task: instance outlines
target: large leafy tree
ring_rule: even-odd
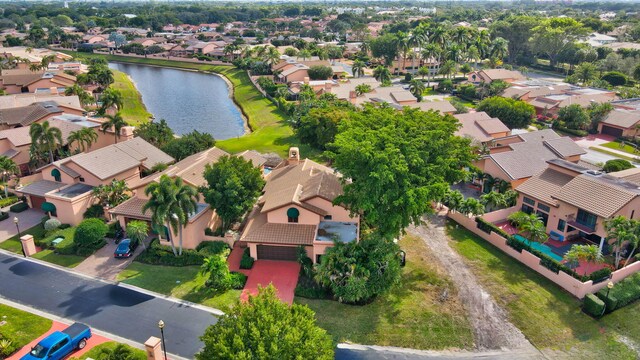
[[[54,162],[54,153],[63,143],[61,130],[59,128],[51,126],[48,121],[43,121],[45,122],[31,124],[29,131],[31,139],[31,153],[39,153],[48,152],[50,162]]]
[[[530,16],[514,16],[494,22],[491,27],[492,33],[496,36],[506,39],[508,42],[508,62],[513,63],[520,57],[522,57],[530,51],[530,45],[529,40],[532,35],[532,29],[538,25],[538,19]]]
[[[564,122],[566,126],[571,129],[587,129],[590,124],[590,119],[588,114],[579,104],[573,104],[562,108],[558,112],[558,120]]]
[[[206,202],[210,204],[216,211],[222,222],[222,229],[227,230],[233,222],[237,220],[245,213],[250,210],[261,193],[264,183],[260,169],[253,166],[251,162],[240,157],[232,156],[223,156],[215,164],[209,164],[205,167],[204,176],[208,185],[201,189]]]
[[[215,145],[215,140],[209,133],[202,133],[196,130],[183,135],[179,138],[173,139],[161,149],[178,161],[183,159],[190,155],[209,149]]]
[[[377,38],[371,40],[370,45],[371,52],[374,57],[378,58],[382,58],[387,66],[391,65],[398,54],[397,38],[393,34],[389,33],[385,33],[384,35],[376,37]]]
[[[431,210],[430,202],[442,198],[451,183],[462,180],[466,174],[464,168],[468,166],[473,158],[469,140],[454,135],[459,125],[449,116],[443,116],[436,112],[425,112],[414,109],[406,109],[400,112],[390,107],[366,105],[362,111],[352,112],[347,120],[340,123],[339,132],[330,148],[335,168],[343,175],[344,193],[335,199],[335,203],[346,205],[353,214],[363,214],[366,222],[382,234],[395,237],[409,224],[419,222],[422,215]]]
[[[217,322],[209,327],[201,338],[205,347],[194,357],[198,360],[223,359],[308,359],[329,360],[334,358],[333,344],[329,335],[315,323],[315,314],[306,306],[298,304],[289,305],[282,302],[277,297],[275,288],[271,285],[266,288],[261,288],[256,296],[249,297],[249,300],[236,306],[228,313],[219,318]]]
[[[483,100],[478,104],[477,109],[479,111],[483,111],[492,117],[497,117],[507,126],[511,129],[522,128],[528,126],[535,114],[535,108],[531,105],[521,100],[499,97],[490,97]]]
[[[568,47],[572,46],[580,37],[586,35],[588,31],[581,23],[574,19],[569,17],[551,18],[540,21],[538,25],[532,29],[532,35],[531,39],[532,49],[534,49],[539,53],[546,55],[549,59],[552,67],[557,65],[558,56]]]
[[[319,149],[325,149],[327,144],[333,142],[334,138],[338,131],[338,125],[349,113],[349,109],[333,106],[311,109],[307,115],[300,117],[300,123],[296,130],[301,141]]]
[[[161,119],[160,121],[146,122],[137,127],[134,131],[134,135],[142,138],[151,144],[159,148],[163,147],[170,142],[175,139],[174,134],[172,130],[168,125],[165,119]]]
[[[114,115],[108,115],[104,117],[108,120],[101,124],[101,129],[104,134],[109,130],[113,130],[114,132],[115,142],[117,143],[121,133],[123,127],[127,126],[126,122],[118,112]]]

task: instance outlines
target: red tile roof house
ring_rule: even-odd
[[[640,132],[640,99],[630,99],[610,102],[614,106],[614,110],[610,112],[606,116],[598,125],[598,133],[608,135],[614,136],[618,138],[622,137],[635,138]]]
[[[207,185],[204,175],[205,165],[217,162],[222,156],[230,154],[215,147],[187,157],[161,172],[153,174],[141,179],[130,187],[133,194],[132,198],[108,211],[124,228],[130,220],[139,220],[151,223],[151,211],[142,212],[142,210],[148,199],[144,191],[150,183],[159,181],[162,175],[166,175],[172,178],[178,177],[182,178],[185,184],[197,188]],[[190,216],[189,221],[183,228],[183,248],[194,249],[203,241],[207,239],[205,229],[215,230],[220,224],[219,218],[211,207],[206,203],[200,194],[196,212]],[[246,151],[237,155],[242,157],[246,160],[252,161],[253,165],[261,169],[267,160],[255,151]],[[175,236],[173,231],[166,230],[168,236]],[[167,236],[162,236],[162,241],[169,241]]]
[[[474,71],[468,74],[467,78],[469,82],[478,84],[479,83],[490,83],[497,80],[501,80],[506,82],[511,83],[515,81],[527,79],[524,75],[518,71],[503,69],[483,69],[485,70]]]
[[[495,139],[495,147],[490,149],[490,154],[475,162],[475,166],[482,171],[492,176],[509,182],[514,190],[527,179],[547,168],[547,160],[562,159],[576,164],[580,162],[580,156],[586,153],[583,149],[578,146],[574,141],[567,137],[561,137],[551,129],[537,131]]]
[[[50,92],[52,88],[62,90],[76,83],[76,77],[62,72],[57,73],[49,72],[32,72],[27,69],[15,69],[13,70],[3,70],[0,79],[4,91],[9,94],[30,93],[46,91]]]
[[[30,207],[50,212],[63,223],[77,226],[83,219],[83,215],[87,208],[94,204],[95,200],[91,194],[94,187],[110,183],[113,179],[126,181],[128,188],[139,182],[143,170],[148,170],[160,163],[172,163],[175,159],[140,138],[134,138],[127,141],[120,142],[97,150],[72,156],[52,163],[41,168],[41,179],[16,189],[16,192],[25,195]]]
[[[597,244],[601,251],[608,252],[605,245],[607,234],[604,225],[605,221],[617,216],[624,216],[631,219],[637,219],[640,215],[640,169],[636,168],[608,174],[583,167],[571,162],[559,159],[547,160],[548,167],[535,175],[516,188],[519,196],[516,208],[529,213],[537,213],[544,221],[551,238],[558,241],[570,241],[574,239],[581,239]]]
[[[300,160],[299,150],[291,147],[288,160],[280,167],[272,171],[266,178],[267,182],[257,207],[251,214],[240,240],[248,244],[251,256],[256,259],[297,261],[297,247],[303,246],[313,262],[317,263],[328,248],[333,247],[333,240],[345,242],[357,241],[359,237],[359,216],[352,217],[347,209],[338,205],[333,205],[333,200],[343,192],[339,176],[331,169],[307,159]]]
[[[562,91],[562,92],[549,95],[541,96],[526,101],[535,108],[537,114],[557,114],[560,109],[570,105],[577,104],[585,108],[594,103],[600,104],[616,100],[616,95],[614,91],[590,88],[573,88],[571,89]]]
[[[500,119],[491,117],[485,112],[474,112],[476,113],[457,114],[453,116],[461,123],[461,127],[456,131],[456,135],[471,138],[474,143],[479,144],[486,144],[490,147],[494,147],[494,140],[511,135],[511,131]]]

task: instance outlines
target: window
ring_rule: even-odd
[[[538,217],[542,220],[545,226],[547,225],[549,215],[546,213],[543,212],[539,210],[536,213]]]
[[[289,224],[290,223],[298,223],[299,219],[299,210],[296,208],[292,208],[294,207],[287,209],[287,215]]]
[[[319,263],[317,264],[321,263],[321,261],[322,255],[316,255],[316,263]]]
[[[528,214],[532,214],[534,212],[534,208],[525,204],[523,204],[521,210],[526,213]]]
[[[324,220],[332,220],[332,215],[325,215],[324,218]]]
[[[85,182],[85,179],[83,177],[79,177],[79,181],[81,182]]]
[[[636,210],[632,210],[630,217],[630,219],[633,219],[635,211]]]
[[[550,207],[541,203],[538,203],[538,210],[542,211],[546,213],[549,213],[550,211]]]
[[[559,219],[557,227],[557,230],[562,231],[564,232],[566,225],[566,221],[562,219]]]
[[[60,182],[61,182],[61,175],[60,171],[56,168],[54,168],[51,172],[51,176],[53,177],[55,181]]]
[[[579,224],[584,225],[593,229],[595,228],[597,220],[597,216],[594,214],[588,212],[581,209],[578,210],[578,211],[576,220]]]
[[[61,341],[53,346],[52,346],[49,354],[53,354],[54,353],[60,349],[70,341],[66,338]]]
[[[523,203],[525,203],[533,206],[535,205],[535,201],[534,200],[527,197],[523,197]]]

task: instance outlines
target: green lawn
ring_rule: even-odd
[[[100,355],[103,350],[108,349],[112,350],[119,344],[115,342],[107,342],[102,344],[98,345],[82,355],[79,359],[84,360],[89,358],[94,359],[100,359]],[[147,360],[146,352],[142,350],[132,347],[125,344],[123,345],[132,351],[132,356],[128,357],[127,356],[127,360]],[[78,359],[76,358],[70,358],[73,359]]]
[[[407,253],[407,263],[402,275],[401,282],[389,292],[367,305],[361,306],[346,305],[330,300],[314,300],[296,297],[295,302],[307,305],[315,311],[318,324],[329,332],[336,342],[348,342],[425,349],[471,348],[473,344],[473,334],[463,306],[457,297],[455,288],[444,271],[437,267],[437,263],[420,238],[408,236],[401,240],[400,245]],[[441,302],[439,297],[446,289],[449,295],[446,301]]]
[[[550,358],[567,357],[578,359],[634,359],[638,355],[618,340],[621,335],[636,344],[640,344],[640,326],[637,315],[640,310],[640,303],[636,303],[604,317],[600,320],[595,320],[581,312],[581,302],[544,277],[536,273],[490,244],[461,227],[456,229],[451,221],[446,228],[452,240],[451,244],[464,258],[482,285],[492,294],[494,298],[508,313],[510,319],[534,345],[548,354]]]
[[[118,280],[125,283],[163,294],[172,296],[196,303],[198,303],[225,311],[229,310],[232,307],[239,301],[241,290],[231,290],[221,294],[215,293],[208,289],[204,285],[208,277],[200,274],[198,266],[177,267],[154,265],[150,265],[137,262],[134,262],[118,275]]]
[[[151,65],[217,73],[226,77],[234,86],[234,100],[248,120],[252,133],[236,138],[218,141],[216,145],[225,150],[234,153],[251,149],[263,152],[275,152],[282,156],[287,156],[289,146],[299,146],[303,155],[307,157],[317,157],[318,152],[305,145],[300,144],[291,127],[287,124],[285,115],[272,103],[267,99],[253,86],[246,72],[231,66],[203,64],[161,59],[143,58],[136,58],[114,55],[80,53],[76,52],[63,51],[73,56],[89,58],[94,57],[100,57],[113,61]]]
[[[65,239],[57,245],[57,248],[65,248],[73,245],[73,238],[75,231],[75,227],[71,227],[66,229],[58,230],[47,236],[46,232],[41,224],[39,224],[21,233],[22,235],[29,234],[33,235],[36,242],[43,244],[50,244],[56,237],[64,237]],[[58,254],[48,248],[33,255],[34,258],[49,262],[58,265],[71,268],[76,266],[86,258],[82,256]],[[9,251],[22,255],[22,246],[18,236],[16,235],[0,244],[0,248]]]
[[[637,150],[632,146],[628,144],[625,144],[622,148],[620,142],[612,141],[614,142],[603,143],[605,144],[599,145],[601,146],[616,150],[618,151],[622,151],[634,156],[638,156],[639,154]]]
[[[621,155],[617,153],[603,149],[599,147],[591,146],[589,149],[602,153],[613,156],[617,158],[618,158],[633,162],[637,161],[637,159],[631,156],[627,156]]]
[[[48,319],[20,310],[1,304],[0,305],[0,321],[6,321],[6,324],[0,326],[0,337],[4,337],[12,341],[12,344],[16,347],[16,351],[46,332],[52,327],[52,321]]]
[[[137,126],[142,123],[148,122],[152,115],[146,109],[145,105],[143,104],[141,96],[132,81],[127,75],[128,74],[113,69],[114,77],[114,83],[110,86],[120,91],[123,97],[123,107],[121,114],[123,117],[130,125]]]

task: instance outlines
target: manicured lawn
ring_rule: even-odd
[[[625,144],[622,148],[620,145],[621,143],[614,141],[615,142],[610,142],[602,144],[601,146],[605,147],[619,151],[622,151],[630,154],[631,155],[636,156],[640,155],[636,149],[632,146],[628,144]]]
[[[217,73],[226,77],[234,85],[234,99],[248,120],[252,133],[236,138],[218,141],[216,145],[225,150],[234,153],[251,149],[263,152],[274,152],[286,157],[290,146],[299,146],[304,157],[316,157],[318,152],[305,145],[300,144],[291,127],[287,124],[285,115],[272,103],[261,95],[251,82],[246,72],[231,66],[203,64],[169,60],[146,58],[136,58],[114,55],[78,53],[77,52],[63,51],[73,56],[84,57],[102,57],[110,61],[114,61],[188,69]]]
[[[43,226],[39,224],[23,232],[22,235],[29,234],[33,235],[35,242],[45,244],[50,244],[55,238],[64,237],[65,239],[57,245],[57,248],[62,249],[73,245],[73,238],[75,231],[75,227],[59,230],[47,236]],[[53,250],[45,249],[32,256],[34,258],[49,262],[58,265],[72,268],[76,266],[85,259],[85,257],[74,255],[64,255],[55,253]],[[22,255],[22,245],[17,235],[0,244],[0,248],[6,250]]]
[[[419,238],[408,236],[401,240],[400,245],[407,253],[407,263],[400,282],[391,291],[367,305],[361,306],[346,305],[330,300],[314,300],[296,297],[295,302],[307,305],[315,311],[318,324],[329,332],[336,342],[349,342],[426,349],[471,348],[473,344],[472,331],[462,304],[457,297],[455,288],[443,270],[439,269],[433,255],[429,254],[424,244]],[[448,298],[442,302],[439,296],[448,290]]]
[[[581,358],[633,359],[638,355],[618,340],[620,336],[624,336],[636,344],[640,344],[640,334],[637,314],[640,307],[639,302],[606,316],[600,320],[595,320],[581,312],[581,302],[547,279],[536,273],[462,227],[456,228],[451,221],[447,227],[447,231],[452,240],[451,244],[465,259],[480,282],[491,294],[498,303],[508,312],[510,320],[518,327],[533,344],[553,358],[564,357]]]
[[[604,149],[599,147],[592,146],[589,149],[602,153],[613,156],[617,158],[625,159],[626,160],[633,162],[637,161],[637,159],[630,155],[631,156],[626,156],[610,151]]]
[[[108,349],[113,349],[119,344],[115,342],[107,342],[102,344],[98,345],[87,352],[80,357],[80,360],[84,360],[89,358],[96,359],[101,359],[100,355],[103,350]],[[125,347],[129,348],[132,352],[132,356],[127,358],[127,360],[145,360],[147,359],[145,351],[132,347],[128,345],[124,344]]]
[[[143,104],[141,96],[132,81],[127,75],[128,74],[113,69],[114,77],[114,82],[111,86],[121,92],[123,97],[123,108],[120,113],[123,117],[130,125],[137,126],[142,123],[148,122],[152,115],[147,111],[145,105]]]
[[[0,334],[11,341],[14,346],[19,349],[48,331],[51,327],[52,321],[48,319],[20,310],[1,304],[0,305],[0,321],[6,321],[6,324],[0,326]]]
[[[239,300],[241,290],[230,290],[222,294],[215,293],[208,289],[204,285],[208,277],[200,274],[198,266],[175,267],[168,266],[152,265],[134,262],[118,275],[118,280],[125,283],[163,294],[172,296],[196,303],[198,303],[226,311],[235,305]]]

